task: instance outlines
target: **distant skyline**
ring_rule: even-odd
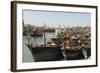
[[[39,26],[43,26],[45,24],[49,27],[59,27],[59,23],[62,27],[63,25],[66,27],[83,26],[83,27],[86,26],[91,26],[91,14],[90,13],[86,13],[80,12],[82,13],[76,12],[68,12],[54,11],[43,11],[29,10],[23,10],[23,19],[25,24],[29,24]]]

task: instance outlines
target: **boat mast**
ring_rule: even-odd
[[[28,33],[30,33],[28,31],[24,31],[24,25],[25,27],[24,20],[25,19],[22,19],[23,31],[24,32],[26,33],[26,37],[29,45],[31,45],[31,43],[28,37]]]
[[[45,33],[46,23],[44,23],[44,30],[43,28],[44,32],[43,30],[44,36],[44,46],[46,46],[46,37]]]
[[[62,33],[65,33],[64,35],[65,37],[63,38],[64,40],[64,46],[63,44],[64,52],[63,51],[64,54],[64,60],[68,59],[67,58],[66,51],[66,41],[68,40],[66,40],[66,28],[64,24],[63,23],[64,32]]]

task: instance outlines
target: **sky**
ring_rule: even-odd
[[[23,19],[25,24],[29,24],[33,25],[42,26],[45,24],[49,27],[58,27],[59,25],[62,26],[64,25],[64,27],[68,27],[79,26],[91,26],[91,14],[90,13],[86,13],[80,12],[81,13],[77,12],[68,12],[54,11],[41,11],[37,10],[39,11],[35,10],[23,10]]]

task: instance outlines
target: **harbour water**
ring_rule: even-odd
[[[22,48],[23,46],[22,53],[22,59],[23,63],[26,62],[34,62],[34,58],[33,58],[32,54],[29,49],[26,45],[27,43],[28,45],[28,41],[26,36],[23,36],[23,43],[21,44],[23,44]],[[42,36],[38,37],[31,37],[31,42],[35,44],[37,43],[37,45],[45,44],[44,43],[44,37]],[[53,32],[46,32],[45,34],[46,38],[46,42],[50,41],[51,37],[52,37],[56,34]]]

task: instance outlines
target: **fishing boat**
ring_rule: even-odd
[[[62,47],[60,46],[44,46],[44,45],[33,47],[32,45],[26,44],[30,50],[32,54],[34,59],[35,59],[35,62],[48,61],[54,61],[63,60],[64,57],[60,48]]]
[[[23,32],[23,36],[31,35],[29,36],[34,37],[42,37],[43,35],[43,33],[42,32],[38,32],[34,31],[35,32],[31,31],[32,32],[29,31],[25,31],[27,32]],[[29,33],[31,34],[26,34]]]
[[[73,34],[72,36],[73,33],[69,32],[65,32],[64,39],[64,49],[63,50],[66,57],[66,60],[75,60],[84,59],[85,58],[83,52],[83,50],[81,49],[83,49],[80,44],[82,44],[77,41],[79,40],[74,33],[74,36]]]
[[[42,37],[43,36],[43,32],[38,29],[40,28],[36,28],[33,30],[32,31],[30,35],[33,37]]]
[[[53,28],[47,28],[43,30],[46,32],[55,32],[55,29]]]
[[[43,36],[43,33],[41,32],[34,32],[30,35],[33,37],[39,37]]]
[[[65,59],[64,58],[63,54],[62,53],[61,46],[60,45],[52,44],[52,43],[48,45],[46,42],[46,38],[45,31],[43,31],[44,43],[43,45],[34,45],[32,42],[31,44],[29,39],[28,38],[29,43],[25,45],[30,49],[30,50],[32,54],[35,61],[35,62],[48,61],[57,61]],[[44,28],[45,28],[45,27],[44,26]]]
[[[75,60],[84,59],[84,56],[81,49],[66,49],[65,51],[66,55],[66,59],[69,60]]]

